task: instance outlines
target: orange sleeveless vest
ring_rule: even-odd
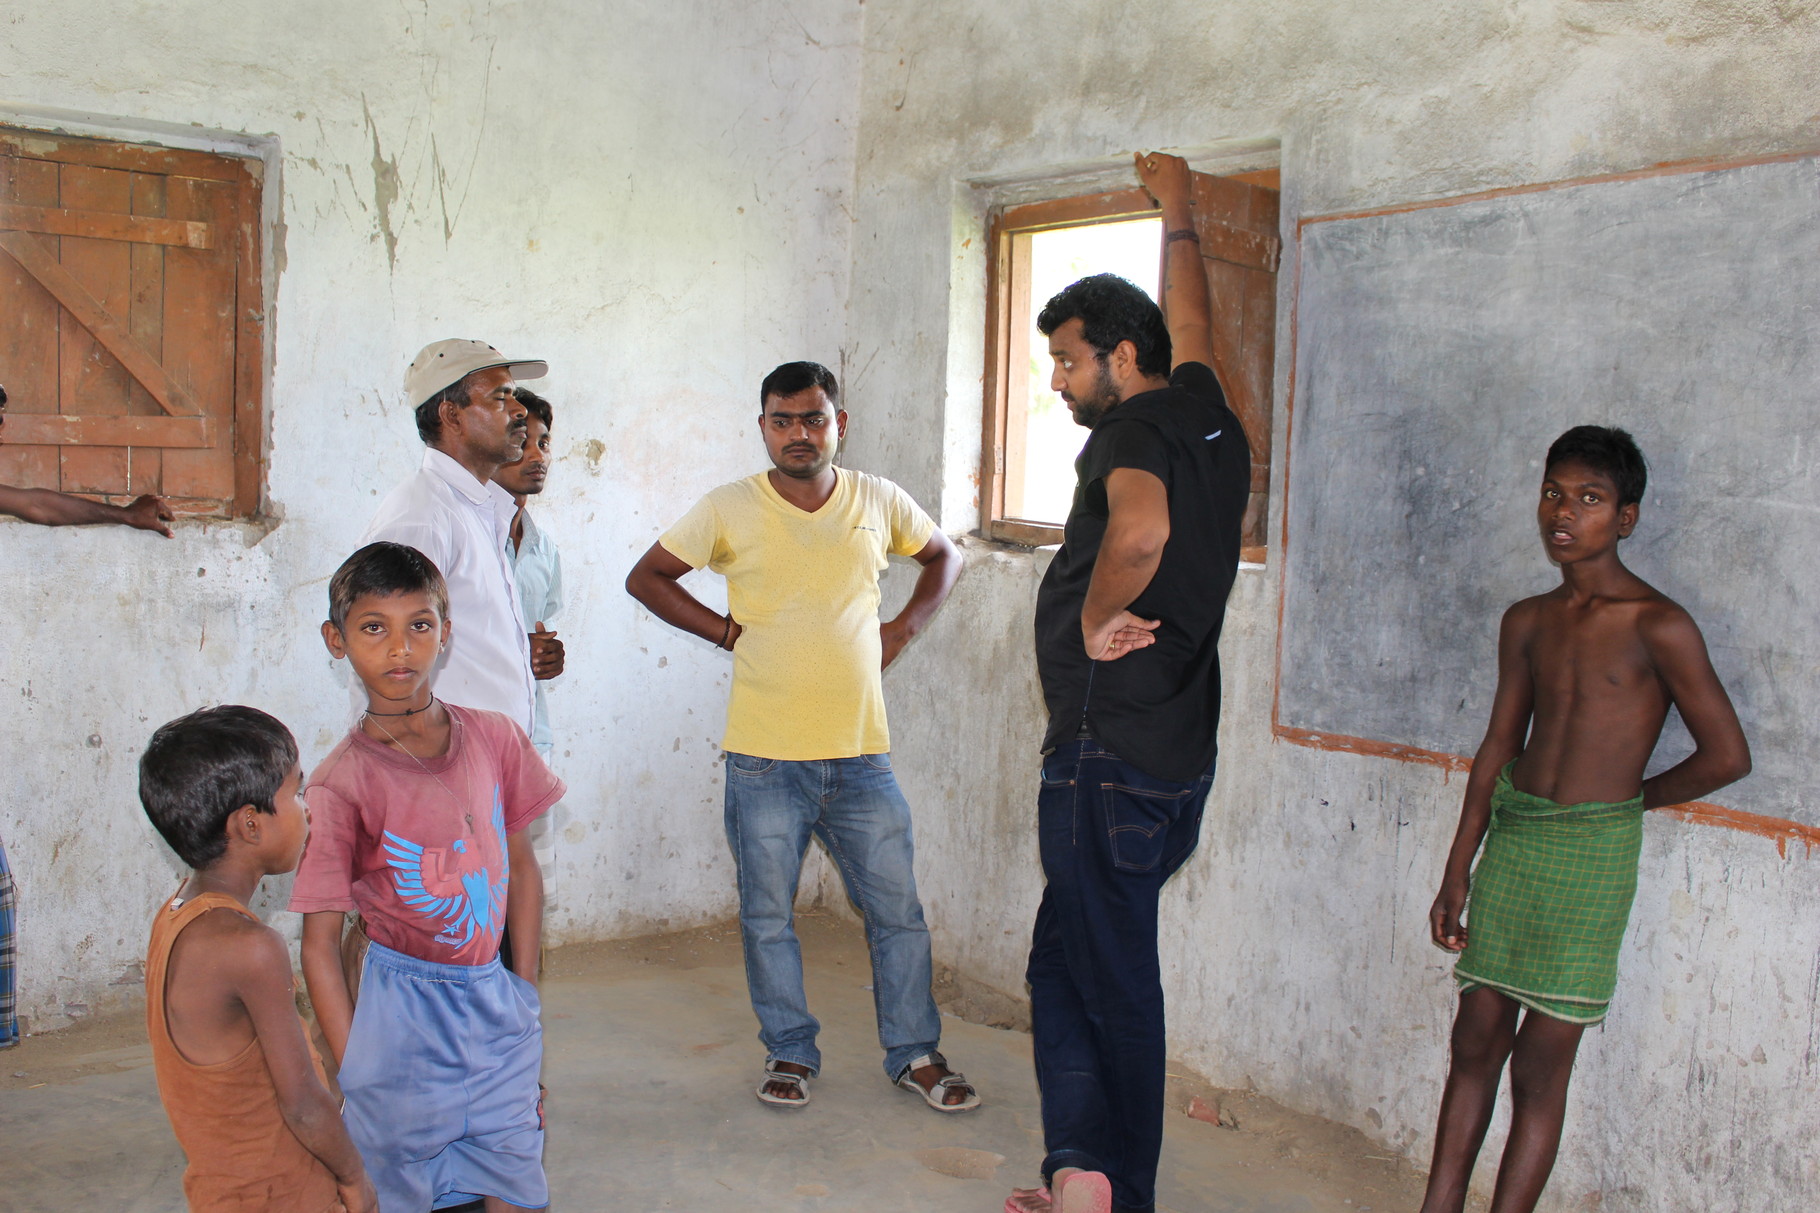
[[[226,894],[206,893],[185,902],[175,897],[159,909],[154,919],[146,963],[147,1025],[160,1095],[176,1136],[188,1159],[183,1188],[192,1213],[333,1213],[342,1209],[333,1174],[300,1143],[283,1120],[275,1087],[257,1038],[231,1060],[200,1066],[186,1060],[170,1038],[165,1012],[165,987],[170,952],[180,932],[203,913],[222,907],[258,920],[243,906]],[[311,1053],[319,1079],[324,1073],[312,1042]]]

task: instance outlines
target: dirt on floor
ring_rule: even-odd
[[[1350,1126],[1297,1112],[1251,1090],[1218,1087],[1185,1066],[1171,1062],[1166,1099],[1171,1110],[1218,1128],[1220,1139],[1238,1152],[1240,1165],[1263,1171],[1292,1169],[1327,1180],[1353,1193],[1353,1207],[1362,1210],[1413,1210],[1421,1205],[1426,1173]],[[738,923],[730,922],[687,931],[646,936],[598,944],[567,946],[548,953],[546,969],[553,974],[582,975],[609,959],[683,968],[741,963]],[[1029,1032],[1028,1003],[968,980],[945,966],[938,966],[934,991],[943,1010],[972,1023]],[[797,925],[806,957],[835,957],[851,951],[856,963],[865,963],[863,945],[851,920],[840,914],[822,911],[798,914]],[[1474,1197],[1468,1210],[1483,1210],[1486,1202]]]
[[[1254,1091],[1217,1087],[1187,1068],[1171,1062],[1166,1100],[1172,1111],[1208,1125],[1206,1143],[1263,1181],[1271,1171],[1298,1171],[1348,1192],[1354,1210],[1412,1210],[1421,1204],[1424,1173],[1349,1126],[1295,1112]],[[56,1032],[27,1037],[16,1048],[0,1053],[0,1090],[21,1090],[149,1064],[142,1012],[92,1018]],[[585,976],[626,963],[684,968],[741,965],[741,945],[736,921],[688,930],[551,949],[544,958],[549,976]],[[1028,1031],[1028,1007],[1017,999],[965,981],[950,971],[937,974],[937,997],[944,1010],[970,1022]],[[852,920],[832,912],[799,913],[797,925],[807,963],[862,967],[867,963],[863,937]]]
[[[98,1073],[108,1073],[149,1063],[150,1053],[142,1010],[83,1019],[60,1031],[27,1036],[11,1049],[0,1051],[0,1091],[26,1089],[54,1083],[60,1084]]]

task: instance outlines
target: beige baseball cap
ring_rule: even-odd
[[[406,373],[404,384],[410,407],[416,408],[443,389],[457,382],[472,372],[503,366],[509,368],[515,380],[542,378],[549,372],[547,362],[540,360],[519,360],[506,357],[496,348],[482,341],[463,339],[447,339],[427,345],[411,362]]]

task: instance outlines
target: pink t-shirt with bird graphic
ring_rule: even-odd
[[[359,910],[375,943],[433,963],[481,965],[496,957],[504,921],[510,872],[506,840],[561,799],[566,788],[538,756],[520,726],[503,714],[446,705],[452,721],[447,754],[419,760],[353,729],[310,776],[304,792],[310,813],[310,835],[293,886],[289,909],[302,913]]]

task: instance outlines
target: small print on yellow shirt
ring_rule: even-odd
[[[663,548],[695,569],[705,567],[727,578],[729,610],[743,630],[734,650],[734,672],[723,748],[730,752],[784,761],[810,761],[889,752],[890,742],[882,693],[879,578],[890,554],[912,556],[928,544],[935,524],[905,491],[886,479],[837,467],[837,484],[829,500],[816,512],[808,513],[779,496],[765,471],[712,490],[658,540]]]

